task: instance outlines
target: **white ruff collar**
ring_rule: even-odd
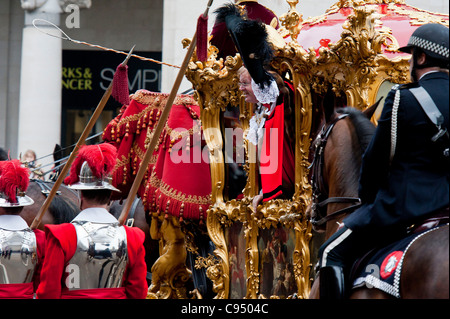
[[[273,102],[271,105],[270,109],[269,109],[262,105],[258,103],[258,107],[255,113],[252,117],[249,122],[249,129],[246,137],[248,141],[252,143],[253,145],[257,145],[261,143],[264,135],[264,126],[266,118],[269,116],[276,106],[276,102]],[[258,146],[261,147],[261,145]]]
[[[269,86],[265,85],[262,89],[259,85],[255,83],[253,79],[251,81],[251,86],[254,94],[259,103],[266,104],[270,104],[276,102],[277,99],[279,95],[279,90],[277,85],[275,81],[271,80]]]

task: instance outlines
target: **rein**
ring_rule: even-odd
[[[47,198],[51,190],[51,188],[47,183],[47,182],[41,180],[35,179],[33,179],[29,181],[34,181],[40,188],[41,189],[41,193]],[[56,195],[60,195],[61,193],[61,191],[57,191],[56,194]]]
[[[309,168],[312,168],[311,182],[313,191],[313,202],[311,208],[311,222],[313,226],[321,226],[343,214],[352,211],[361,205],[361,201],[360,198],[354,197],[329,197],[328,191],[325,185],[323,176],[324,158],[324,152],[327,142],[332,130],[337,122],[349,116],[349,114],[342,114],[332,120],[328,125],[324,124],[314,143],[315,151],[313,161]],[[326,206],[331,203],[352,203],[353,205],[337,211],[326,216]]]

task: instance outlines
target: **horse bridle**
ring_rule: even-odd
[[[49,197],[48,196],[51,190],[51,188],[48,184],[47,186],[47,182],[37,179],[32,179],[29,181],[34,181],[40,187],[41,191],[41,192],[45,197]],[[56,195],[60,195],[61,193],[62,192],[58,190],[56,193]]]
[[[311,183],[313,191],[312,197],[313,201],[311,207],[311,222],[313,226],[317,227],[321,226],[343,214],[352,211],[361,205],[361,201],[360,198],[352,197],[330,197],[323,178],[324,156],[325,147],[329,136],[336,123],[342,119],[346,118],[350,114],[341,114],[333,119],[329,124],[325,123],[316,138],[313,144],[315,148],[314,157],[312,162],[309,168],[312,168]],[[326,214],[326,206],[331,203],[349,203],[354,204],[350,206],[327,215]]]

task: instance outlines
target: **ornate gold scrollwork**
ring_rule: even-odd
[[[280,74],[288,74],[294,86],[295,114],[295,193],[291,200],[272,200],[259,205],[255,212],[252,206],[252,199],[258,189],[255,164],[248,160],[254,150],[244,141],[247,162],[244,167],[248,177],[243,199],[226,201],[223,195],[225,177],[222,134],[220,130],[220,113],[228,105],[239,106],[241,123],[245,132],[252,114],[249,106],[242,99],[238,90],[238,79],[236,73],[242,63],[239,55],[217,60],[217,49],[210,45],[207,62],[201,63],[194,58],[190,64],[186,76],[193,83],[196,97],[201,107],[201,115],[205,137],[211,154],[212,200],[213,204],[208,211],[207,223],[208,233],[216,248],[213,256],[198,258],[196,267],[207,267],[207,275],[212,281],[216,298],[228,298],[230,290],[230,257],[224,230],[237,222],[241,222],[245,241],[245,266],[247,285],[246,298],[277,297],[262,295],[261,290],[261,252],[258,246],[258,239],[264,231],[281,227],[295,231],[295,246],[292,257],[298,298],[307,298],[310,287],[309,273],[311,269],[309,245],[311,237],[311,224],[305,215],[312,193],[308,178],[310,164],[308,160],[313,116],[312,94],[324,95],[330,88],[336,96],[345,95],[347,105],[363,109],[375,102],[379,87],[386,80],[396,84],[409,82],[409,66],[406,57],[391,59],[382,54],[382,45],[387,50],[396,51],[398,44],[390,29],[383,27],[373,7],[365,4],[388,4],[390,9],[395,4],[404,4],[404,0],[342,0],[333,5],[324,15],[303,21],[302,16],[294,9],[299,0],[286,0],[290,6],[289,12],[281,17],[282,24],[290,34],[292,41],[281,47],[276,47],[272,67]],[[303,24],[312,25],[326,19],[328,15],[344,7],[353,7],[353,12],[345,23],[339,40],[319,49],[317,53],[314,48],[303,49],[296,40]]]
[[[212,185],[211,199],[213,204],[208,211],[207,221],[208,233],[216,247],[215,254],[222,262],[207,268],[207,275],[213,282],[213,289],[217,294],[215,298],[227,298],[229,290],[229,259],[225,237],[223,231],[222,225],[233,219],[234,208],[228,216],[228,204],[224,203],[223,194],[225,175],[224,171],[223,142],[220,121],[220,111],[225,109],[228,104],[235,105],[239,104],[238,81],[236,73],[242,64],[240,57],[227,57],[224,63],[222,59],[216,62],[217,50],[214,46],[210,46],[208,52],[208,59],[207,63],[195,62],[190,62],[186,75],[193,84],[196,91],[195,96],[201,107],[201,117],[205,139],[210,152],[210,162]]]
[[[257,192],[256,164],[248,160],[245,166],[248,178],[244,191],[244,199],[238,200],[224,201],[223,194],[224,171],[223,154],[212,152],[222,150],[222,135],[220,131],[219,114],[228,104],[240,106],[240,119],[244,132],[248,126],[248,121],[252,115],[250,107],[239,97],[237,71],[242,64],[239,54],[234,57],[227,57],[226,63],[216,62],[214,57],[205,63],[191,62],[186,76],[193,84],[196,91],[195,95],[201,107],[201,115],[206,141],[212,156],[210,163],[213,189],[212,194],[212,205],[208,211],[207,224],[209,236],[216,246],[214,253],[216,258],[198,258],[198,267],[207,267],[207,275],[213,282],[214,290],[217,294],[215,298],[228,298],[230,289],[230,267],[229,254],[224,229],[238,221],[242,222],[246,248],[245,256],[246,261],[247,289],[246,298],[257,298],[263,296],[259,294],[261,276],[259,266],[258,236],[260,230],[279,223],[279,218],[288,213],[296,216],[290,224],[296,232],[295,252],[293,253],[295,278],[298,290],[297,295],[305,299],[309,292],[309,280],[304,280],[309,275],[309,250],[310,226],[303,214],[308,204],[311,190],[307,178],[308,172],[309,132],[311,124],[312,112],[310,95],[306,85],[309,79],[298,74],[307,72],[305,52],[297,43],[283,48],[283,55],[288,57],[288,62],[276,59],[273,67],[281,73],[289,70],[295,87],[296,119],[296,168],[296,193],[293,197],[295,201],[281,200],[270,201],[258,207],[257,213],[253,213],[252,198]],[[247,161],[254,150],[244,141]],[[214,54],[214,48],[209,52]]]
[[[252,213],[253,224],[256,224],[258,229],[265,229],[283,227],[294,230],[295,234],[295,245],[292,257],[292,262],[297,290],[297,298],[307,299],[310,291],[309,273],[311,266],[310,261],[309,244],[311,237],[311,224],[304,214],[305,208],[301,202],[296,201],[276,200],[272,200],[263,205],[258,206],[257,212]],[[250,277],[256,277],[256,275],[250,273]],[[277,298],[277,296],[269,296],[272,298]],[[253,236],[255,242],[257,237]]]
[[[388,7],[389,9],[394,11],[396,14],[401,15],[409,16],[410,20],[410,24],[418,26],[428,23],[439,23],[449,27],[449,20],[443,17],[448,17],[448,13],[447,15],[444,14],[434,13],[424,10],[412,7],[416,10],[413,11],[403,7],[398,7],[391,3]]]
[[[280,19],[282,26],[288,30],[290,36],[293,41],[296,41],[301,29],[301,25],[303,21],[302,16],[295,8],[298,3],[298,0],[287,0],[288,5],[289,3],[290,8],[288,12],[280,17]]]
[[[356,6],[353,1],[354,12],[343,25],[343,31],[339,40],[335,43],[330,43],[328,48],[321,47],[317,57],[314,48],[309,48],[309,55],[304,63],[308,66],[311,82],[311,87],[313,91],[320,95],[324,95],[330,86],[335,95],[339,96],[344,92],[347,100],[347,105],[364,108],[374,103],[369,97],[369,91],[377,76],[380,63],[383,59],[381,54],[383,45],[386,38],[386,33],[380,33],[375,28],[375,19],[374,10],[365,6]]]
[[[151,270],[152,274],[152,282],[147,295],[147,299],[188,299],[188,293],[186,290],[186,284],[190,278],[191,272],[186,266],[186,257],[185,236],[176,217],[171,216],[167,218],[161,217],[156,213],[152,215],[151,234],[153,239],[160,239],[160,256],[153,265]]]

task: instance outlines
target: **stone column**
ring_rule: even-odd
[[[23,153],[28,149],[33,149],[39,157],[52,153],[56,143],[60,143],[61,129],[61,95],[62,89],[61,82],[62,60],[62,40],[45,34],[41,32],[33,26],[33,19],[44,19],[58,26],[60,22],[60,15],[70,3],[82,8],[89,8],[92,1],[42,0],[21,0],[22,7],[25,11],[25,22],[23,30],[21,65],[18,141],[18,154]],[[40,22],[35,22],[38,27],[48,33],[60,36],[60,31],[48,24]],[[39,163],[44,164],[52,161],[52,156],[44,159]]]

